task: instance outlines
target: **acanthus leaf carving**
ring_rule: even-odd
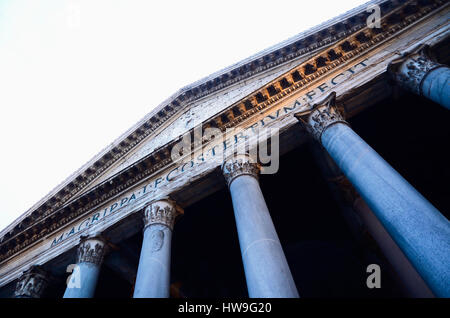
[[[150,204],[145,208],[144,213],[144,228],[150,225],[155,224],[162,224],[167,226],[172,230],[175,223],[175,219],[180,215],[183,214],[183,210],[173,201],[169,199],[164,199],[155,201]]]
[[[404,88],[419,95],[422,95],[422,84],[424,79],[429,72],[435,69],[444,66],[436,62],[429,46],[427,45],[420,45],[406,53],[401,57],[394,60],[388,65],[388,72],[393,79]]]
[[[106,243],[103,239],[95,237],[93,238],[82,237],[80,244],[77,251],[77,263],[81,263],[85,262],[92,263],[96,265],[101,265],[102,262],[107,251],[107,247]]]
[[[261,168],[259,164],[253,160],[247,155],[238,155],[225,161],[222,167],[222,171],[225,178],[227,182],[228,186],[230,186],[233,180],[238,177],[242,175],[249,175],[258,178],[259,173]]]
[[[48,284],[48,274],[39,266],[32,266],[29,270],[25,271],[19,279],[16,285],[16,288],[14,294],[16,298],[40,298]]]
[[[343,116],[336,105],[336,94],[333,90],[327,97],[313,105],[309,110],[304,111],[293,114],[302,124],[306,129],[317,141],[321,142],[321,137],[324,131],[329,127],[334,124],[338,123],[342,123],[347,124]]]

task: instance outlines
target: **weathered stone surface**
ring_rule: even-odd
[[[239,127],[248,132],[264,127],[279,128],[282,135],[290,131],[298,124],[296,119],[292,116],[294,112],[305,110],[332,90],[336,91],[337,97],[341,98],[350,92],[358,92],[357,99],[349,98],[344,108],[354,113],[373,102],[373,96],[385,96],[389,93],[380,86],[374,91],[367,89],[358,91],[359,87],[378,80],[385,74],[388,63],[420,42],[432,45],[442,40],[448,35],[449,27],[447,23],[449,9],[445,8],[414,24],[399,25],[396,31],[381,37],[379,42],[359,44],[358,48],[339,62],[333,61],[307,79],[297,82],[278,94],[272,96],[247,113],[230,123],[230,127]],[[23,248],[16,244],[11,249],[12,253],[0,262],[0,287],[17,278],[21,272],[32,264],[42,264],[76,246],[80,235],[88,235],[105,230],[113,225],[123,221],[142,209],[155,198],[188,191],[195,193],[195,189],[186,189],[200,180],[205,179],[216,171],[221,162],[196,160],[195,162],[175,163],[169,162],[162,168],[129,185],[71,220],[65,216],[53,224],[54,228],[44,230],[46,234],[27,237],[28,243],[26,252],[21,252]],[[290,69],[302,63],[308,57],[319,56],[332,46],[331,44],[301,58],[265,71],[255,76],[236,83],[203,99],[191,103],[182,114],[174,116],[155,131],[155,135],[149,137],[131,152],[123,157],[94,182],[89,185],[91,187],[100,185],[111,175],[124,172],[132,163],[172,140],[176,136],[185,132],[200,122],[207,120],[232,106],[236,102],[244,100],[247,96],[256,94],[273,79],[275,86],[279,87],[276,81],[279,75],[290,73]],[[210,147],[215,144],[211,142],[205,146]]]

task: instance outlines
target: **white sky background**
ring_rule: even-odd
[[[0,230],[4,228],[105,147],[178,89],[353,8],[367,1],[364,0],[316,1],[293,0],[273,1],[258,0],[194,1],[74,0],[0,0]]]

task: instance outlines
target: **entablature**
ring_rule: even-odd
[[[381,30],[364,28],[333,44],[257,90],[201,124],[201,129],[217,128],[224,132],[227,128],[240,127],[251,129],[258,125],[270,124],[279,127],[281,131],[290,129],[297,122],[291,115],[292,109],[307,110],[312,100],[331,89],[337,90],[348,115],[358,111],[354,101],[368,100],[370,89],[357,89],[373,81],[385,90],[379,79],[384,74],[387,63],[398,55],[395,55],[420,41],[428,43],[437,37],[445,37],[448,32],[448,22],[441,25],[440,29],[434,29],[434,21],[427,26],[425,20],[435,19],[441,21],[443,16],[448,15],[448,5],[444,5],[443,1],[429,1],[430,5],[413,11],[410,6],[411,1],[383,17]],[[0,262],[8,261],[15,254],[30,248],[35,244],[42,244],[45,252],[45,244],[52,244],[63,228],[68,229],[74,223],[82,222],[88,213],[100,213],[104,206],[112,212],[111,208],[116,202],[118,208],[123,198],[127,196],[127,214],[140,209],[151,196],[167,195],[174,191],[179,191],[192,181],[202,177],[214,170],[216,166],[202,166],[191,171],[192,175],[177,179],[177,184],[164,185],[164,189],[157,193],[158,179],[170,180],[169,174],[177,167],[170,155],[172,149],[184,136],[179,136],[114,175],[77,198],[61,206],[52,213],[36,220],[31,226],[2,242],[0,246]],[[102,223],[102,227],[109,226],[126,217],[126,212],[121,217],[113,218]],[[69,247],[72,240],[68,240],[54,249],[61,252]],[[135,193],[136,203],[129,204],[130,199],[139,188],[142,195],[138,198]],[[410,36],[402,34],[408,30],[417,34],[412,42]],[[208,146],[212,140],[204,140],[204,146]],[[155,185],[151,191],[147,187],[151,182]],[[187,134],[194,134],[194,127]],[[416,26],[422,22],[424,27]]]
[[[213,93],[292,60],[312,53],[338,41],[365,27],[368,14],[365,4],[336,18],[325,22],[292,38],[207,77],[180,90],[157,107],[145,117],[68,178],[0,233],[0,243],[21,233],[35,222],[49,216],[75,198],[90,185],[107,172],[113,165],[146,139],[161,130],[165,123],[175,115],[183,111],[194,101],[208,96]],[[391,1],[375,0],[371,4],[380,4],[381,15],[386,15],[401,8],[407,8],[405,12],[417,10],[414,6],[409,4],[405,5],[405,1],[395,0]],[[417,3],[426,6],[429,10],[443,1],[421,0]],[[388,23],[396,23],[395,18]],[[402,18],[402,14],[398,17]]]

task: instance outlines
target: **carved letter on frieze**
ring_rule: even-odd
[[[323,132],[330,126],[336,123],[342,123],[347,124],[342,114],[340,113],[335,104],[336,102],[336,92],[331,92],[326,98],[319,102],[313,105],[311,109],[306,111],[295,113],[294,115],[312,135],[315,139],[321,142],[321,137]]]

